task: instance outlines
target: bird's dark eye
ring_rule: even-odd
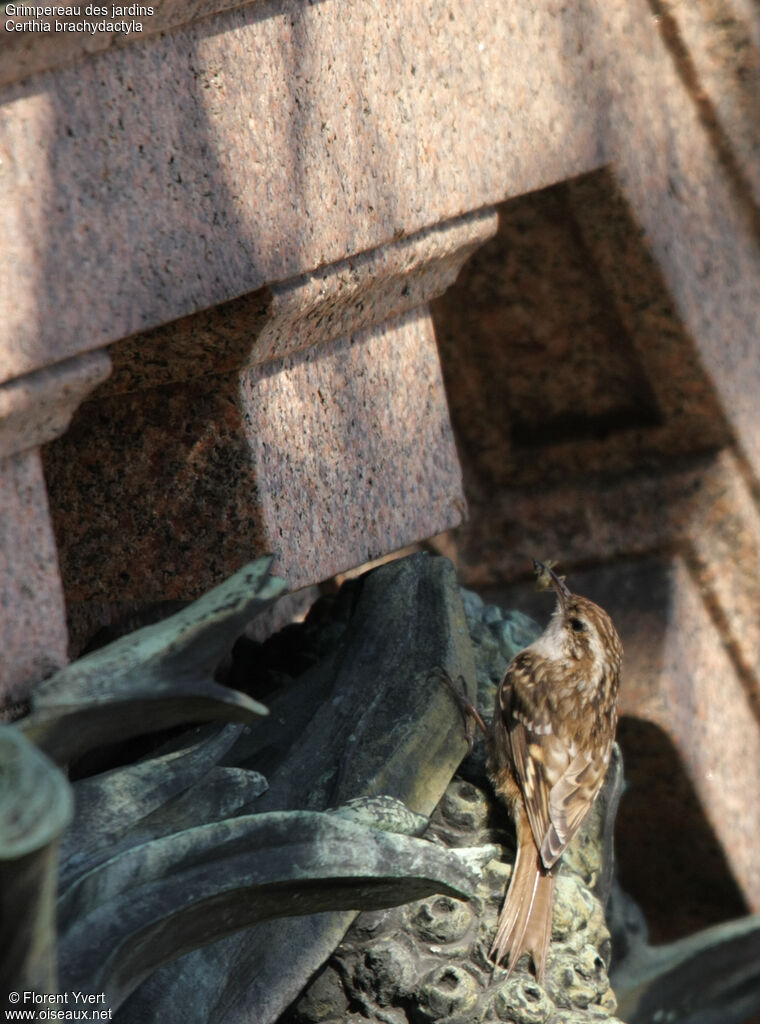
[[[578,618],[573,618],[570,620],[570,624],[573,631],[578,633],[584,631],[586,627],[584,622]]]

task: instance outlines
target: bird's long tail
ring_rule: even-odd
[[[512,876],[498,923],[496,935],[489,954],[498,965],[505,956],[509,955],[508,977],[522,955],[527,952],[533,957],[538,983],[543,981],[551,935],[554,882],[554,870],[547,871],[541,863],[539,853],[531,836],[518,844],[518,850]]]

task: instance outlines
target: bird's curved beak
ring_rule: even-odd
[[[545,573],[549,575],[552,584],[557,594],[560,605],[564,610],[567,599],[571,596],[571,592],[563,580],[556,574],[552,568],[539,561],[534,558],[534,570],[538,573]]]

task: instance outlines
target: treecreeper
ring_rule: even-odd
[[[490,953],[497,965],[508,957],[508,976],[525,952],[532,957],[538,982],[543,982],[551,936],[554,883],[561,857],[585,820],[603,784],[610,761],[617,722],[617,699],[623,646],[609,615],[591,600],[573,593],[549,565],[534,561],[540,583],[554,587],[558,604],[543,634],[512,659],[497,690],[493,718],[487,727],[472,704],[460,697],[465,712],[473,717],[486,735],[488,751],[488,773],[497,796],[506,803],[515,823],[518,849],[514,868]]]

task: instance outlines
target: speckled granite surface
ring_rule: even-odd
[[[103,351],[83,355],[0,385],[0,648],[0,707],[25,696],[29,679],[41,679],[66,662],[67,640],[66,618],[56,548],[48,510],[48,499],[42,469],[39,446],[64,432],[78,404],[109,373],[109,358]]]
[[[66,622],[54,540],[47,513],[47,500],[39,453],[35,450],[10,456],[0,462],[0,598],[2,649],[0,660],[0,705],[25,695],[29,678],[42,679],[66,663],[67,647]]]
[[[584,44],[597,13],[589,2],[562,10],[548,3],[531,8],[461,0],[369,3],[364,0],[263,0],[9,85],[1,91],[0,164],[5,199],[0,217],[0,248],[7,256],[0,306],[6,336],[0,350],[0,380],[110,342],[340,260],[518,193],[596,166],[603,160],[600,129],[608,105],[595,74],[599,56]]]
[[[520,8],[514,5],[425,2],[374,6],[358,1],[309,5],[275,0],[228,11],[6,86],[0,98],[6,112],[0,133],[4,202],[0,241],[8,258],[0,309],[6,335],[0,358],[2,380],[325,265],[468,211],[605,164],[611,165],[655,257],[677,310],[718,390],[756,473],[760,463],[760,433],[745,381],[759,382],[753,339],[760,264],[753,165],[755,129],[744,130],[747,91],[758,66],[755,15],[738,7],[729,30],[710,7],[690,15],[685,4],[614,3]]]
[[[621,553],[640,554],[661,548],[686,547],[700,586],[723,622],[729,645],[753,679],[752,692],[760,695],[760,516],[743,448],[733,448],[729,409],[684,325],[630,212],[606,171],[504,205],[499,234],[468,262],[455,286],[433,305],[453,419],[460,446],[472,518],[457,541],[467,580],[484,586],[524,573],[528,555],[545,550],[573,565],[603,562]],[[576,298],[581,278],[586,292]],[[753,382],[746,379],[747,399]]]
[[[760,86],[760,21],[756,5],[750,0],[705,0],[697,5],[685,0],[659,0],[653,7],[682,81],[694,90],[701,122],[727,158],[726,171],[737,179],[736,184],[758,203],[760,199],[760,167],[756,158],[760,147],[760,129],[757,118],[757,97]]]
[[[750,152],[757,167],[757,127],[741,140],[742,130],[726,131],[717,112],[735,89],[736,68],[744,66],[751,72],[739,88],[749,87],[760,56],[758,8],[734,0],[724,8],[712,3],[702,5],[687,34],[683,19],[688,3],[621,2],[605,9],[605,22],[618,42],[607,49],[605,82],[615,107],[609,121],[608,152],[613,168],[662,275],[676,311],[715,390],[728,423],[756,477],[760,477],[759,407],[755,397],[760,385],[760,361],[756,358],[757,282],[760,278],[760,221],[754,187],[741,169]],[[706,73],[705,60],[692,58],[689,46],[707,52],[723,66],[722,73]],[[722,37],[733,41],[722,59],[714,42],[722,24],[731,30]],[[666,15],[671,7],[679,13],[674,24]]]
[[[498,220],[495,210],[487,209],[429,228],[412,236],[292,279],[280,282],[212,309],[116,343],[109,349],[114,371],[94,398],[237,369],[275,360],[326,341],[351,334],[418,307],[442,293],[455,280],[464,262],[497,231]]]
[[[11,454],[28,450],[50,441],[64,432],[76,408],[94,388],[106,378],[110,371],[110,361],[105,351],[96,351],[46,368],[0,385],[0,459]]]

